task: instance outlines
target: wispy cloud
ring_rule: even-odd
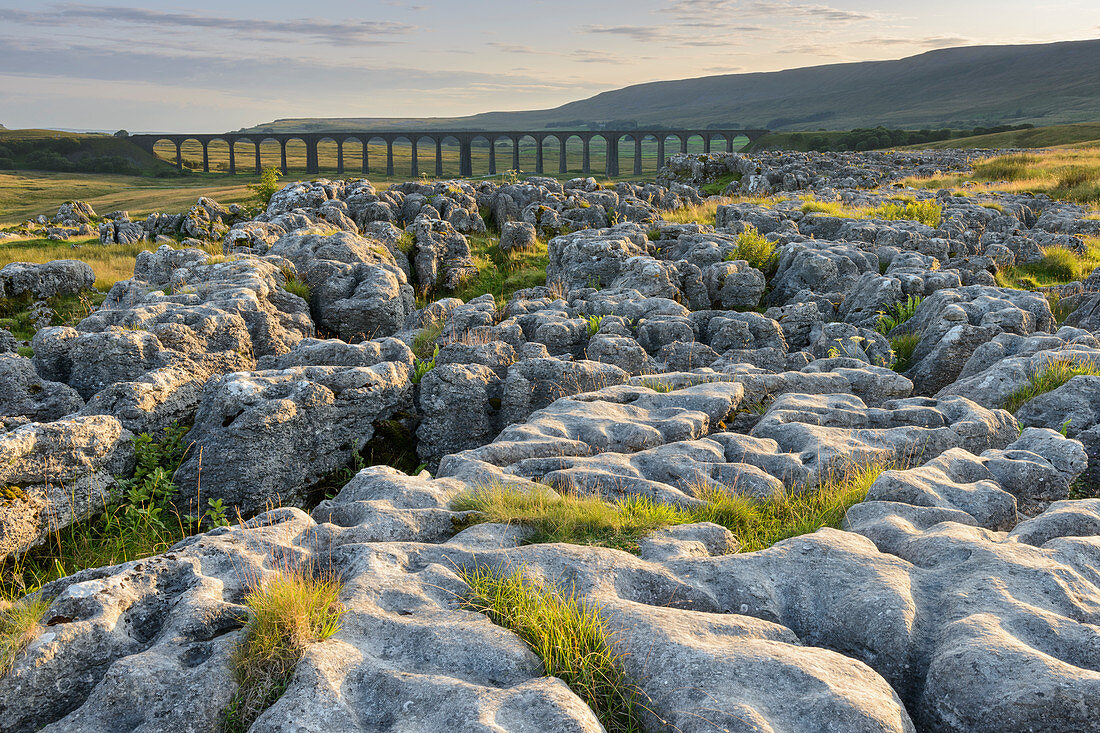
[[[726,14],[732,17],[748,15],[753,16],[784,16],[835,24],[843,24],[880,18],[878,14],[840,8],[823,4],[794,2],[790,0],[673,0],[661,12],[672,14],[680,19],[688,20],[702,18],[712,18]]]
[[[165,29],[200,29],[226,32],[257,39],[274,39],[284,37],[311,38],[339,45],[348,45],[369,41],[373,43],[391,43],[398,40],[392,37],[412,32],[417,27],[406,23],[382,20],[348,20],[336,22],[313,18],[278,20],[255,18],[239,18],[190,12],[172,12],[137,8],[64,3],[33,10],[0,8],[0,21],[21,25],[57,27],[95,21]]]
[[[650,42],[666,40],[672,37],[667,30],[659,26],[633,25],[587,25],[580,27],[581,31],[587,33],[618,36],[639,42]]]
[[[932,36],[921,38],[889,37],[874,37],[860,40],[860,44],[888,47],[904,47],[933,49],[962,46],[973,43],[973,39],[961,36]]]

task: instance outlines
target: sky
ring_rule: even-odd
[[[370,117],[455,116],[487,111],[547,108],[634,83],[732,73],[764,71],[843,62],[899,58],[939,48],[968,45],[1037,43],[1100,37],[1100,3],[1095,0],[940,0],[867,2],[862,0],[505,0],[412,0],[312,2],[269,0],[109,3],[0,0],[0,123],[10,128],[41,127],[65,129],[176,132],[222,132],[285,117]]]

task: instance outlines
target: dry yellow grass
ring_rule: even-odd
[[[116,175],[42,172],[0,173],[0,228],[21,223],[40,214],[54,216],[60,204],[73,199],[86,200],[100,214],[120,209],[129,211],[132,218],[142,217],[155,211],[179,213],[194,205],[199,196],[207,196],[226,204],[244,202],[254,195],[246,186],[256,177],[200,177],[163,179]]]
[[[995,157],[975,165],[973,173],[907,178],[902,183],[918,188],[934,189],[947,188],[963,188],[968,193],[990,192],[1019,193],[1045,193],[1056,199],[1073,201],[1093,205],[1100,205],[1100,146],[1068,146]]]
[[[139,252],[146,250],[154,250],[158,247],[149,241],[131,245],[100,245],[96,236],[65,241],[56,241],[37,239],[7,240],[0,242],[0,267],[13,262],[43,263],[60,259],[76,259],[89,263],[96,275],[95,288],[107,291],[116,281],[132,278],[136,258]],[[212,243],[203,248],[210,254],[221,254],[221,244]]]

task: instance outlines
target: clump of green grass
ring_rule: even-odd
[[[584,316],[587,326],[587,332],[589,337],[593,336],[598,332],[604,317],[605,316],[599,315]]]
[[[987,180],[1014,181],[1032,178],[1038,175],[1035,165],[1040,162],[1039,156],[1030,154],[1012,154],[993,158],[973,164],[973,169],[975,177]]]
[[[231,660],[238,689],[224,714],[222,729],[226,733],[246,732],[254,721],[284,693],[293,675],[293,671],[308,645],[328,638],[337,632],[344,609],[338,600],[342,585],[338,580],[325,577],[318,578],[301,571],[284,571],[252,590],[243,601],[251,616],[243,638],[234,651]]]
[[[426,359],[417,359],[414,364],[413,373],[411,377],[412,384],[419,384],[427,373],[436,367],[436,361],[439,351],[438,343],[434,348],[434,350],[430,357]]]
[[[91,291],[74,294],[56,295],[45,301],[52,312],[49,325],[62,326],[72,326],[90,314],[105,298],[105,294]],[[28,340],[34,337],[37,327],[32,311],[35,301],[30,293],[14,297],[0,298],[0,328],[7,328],[18,338]]]
[[[736,248],[726,255],[726,261],[743,260],[751,266],[769,275],[775,269],[777,258],[776,245],[770,241],[753,226],[749,225],[738,236]]]
[[[1052,361],[1043,368],[1030,375],[1028,384],[1010,394],[1002,404],[1003,409],[1015,413],[1025,404],[1036,397],[1059,388],[1077,376],[1100,376],[1100,368],[1090,360],[1063,359]]]
[[[546,242],[540,237],[532,247],[502,252],[499,247],[499,237],[489,233],[466,235],[470,246],[472,258],[479,272],[464,282],[452,295],[466,301],[478,296],[490,293],[505,301],[517,290],[546,284],[546,270],[549,260]]]
[[[910,201],[902,203],[884,203],[868,212],[869,218],[888,220],[910,220],[917,221],[931,227],[937,227],[942,219],[942,207],[932,199],[921,201]]]
[[[495,623],[515,632],[543,662],[546,675],[560,678],[589,705],[608,733],[631,733],[642,730],[640,695],[637,686],[628,679],[619,656],[612,650],[609,632],[599,606],[585,604],[573,595],[566,595],[537,581],[525,578],[519,570],[508,574],[483,566],[461,572],[463,579],[471,588],[463,603],[465,608],[485,614]]]
[[[17,601],[0,611],[0,677],[7,674],[28,644],[41,632],[40,622],[49,606],[49,601],[42,598],[34,598]]]
[[[517,523],[527,526],[532,532],[529,542],[565,542],[575,544],[604,546],[637,553],[641,538],[663,527],[707,521],[725,526],[739,539],[742,553],[763,549],[780,540],[815,531],[824,526],[837,527],[849,507],[863,500],[872,483],[886,469],[876,464],[828,474],[817,487],[803,491],[784,491],[757,502],[714,486],[698,486],[693,493],[705,503],[694,508],[660,503],[643,497],[630,497],[608,502],[594,496],[558,495],[549,491],[523,491],[500,485],[486,487],[460,495],[452,503],[452,510],[477,512],[465,522]]]
[[[646,377],[641,380],[641,386],[645,387],[655,392],[662,393],[667,393],[672,391],[673,387],[671,383],[665,380],[655,377]]]
[[[804,202],[800,208],[802,212],[807,214],[814,213],[821,213],[837,217],[851,217],[853,213],[838,202],[825,202],[812,199]]]
[[[906,301],[894,304],[879,312],[880,316],[874,329],[879,333],[884,335],[888,334],[896,327],[912,318],[917,308],[922,301],[922,297],[909,295]]]
[[[133,477],[119,480],[119,486],[100,516],[56,530],[42,546],[8,562],[2,582],[4,596],[11,598],[33,591],[48,582],[86,568],[108,566],[156,554],[201,529],[202,524],[226,525],[225,512],[220,500],[207,502],[207,510],[202,517],[190,517],[179,514],[172,502],[178,490],[171,478],[186,456],[190,445],[186,438],[188,427],[172,426],[156,437],[146,434],[136,436],[134,442],[137,464]]]
[[[1064,284],[1085,279],[1095,268],[1100,267],[1100,238],[1093,237],[1084,241],[1083,253],[1078,253],[1064,247],[1053,246],[1043,249],[1043,259],[1037,262],[1001,268],[994,277],[1000,287],[1032,290],[1042,287]]]
[[[713,182],[700,186],[700,190],[709,195],[714,196],[718,196],[723,195],[727,187],[734,181],[739,181],[743,178],[741,173],[729,173],[719,177]]]
[[[445,325],[443,319],[431,319],[415,336],[411,347],[415,356],[419,358],[427,358],[432,355],[434,349],[437,348],[438,342]]]
[[[894,362],[891,368],[898,373],[903,373],[912,367],[913,355],[920,341],[920,333],[908,333],[896,337],[890,340],[891,349],[894,355]]]
[[[694,223],[712,225],[716,224],[716,212],[719,204],[717,200],[703,202],[698,205],[683,206],[673,211],[662,212],[661,217],[665,222],[683,224]]]
[[[309,285],[295,278],[287,278],[284,287],[286,291],[300,297],[308,303],[310,302],[311,291]]]

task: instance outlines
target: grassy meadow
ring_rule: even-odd
[[[972,173],[940,175],[926,178],[916,177],[905,179],[903,183],[917,188],[934,189],[946,188],[961,189],[966,193],[990,192],[1047,194],[1055,199],[1100,206],[1100,139],[1093,143],[1077,146],[1068,146],[1024,153],[1013,153],[991,158],[975,164]]]

